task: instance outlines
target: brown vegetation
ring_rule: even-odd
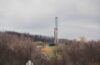
[[[27,38],[23,36],[20,36],[20,37],[16,35],[12,35],[5,33],[0,33],[0,65],[25,65],[25,63],[31,58],[30,55],[31,57],[31,52],[34,52],[35,55],[35,46],[32,42],[31,39]]]
[[[55,50],[55,57],[53,59],[49,59],[49,61],[42,53],[41,55],[41,51],[37,49],[35,44],[34,43],[31,38],[23,36],[24,35],[17,36],[19,35],[14,35],[2,32],[0,34],[0,65],[25,65],[28,60],[31,60],[34,64],[35,65],[100,65],[100,41],[98,41],[82,42],[71,41],[70,43],[63,44],[59,44]],[[58,55],[62,56],[60,57],[62,58],[58,59],[59,56]]]

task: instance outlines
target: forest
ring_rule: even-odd
[[[8,32],[0,32],[0,65],[26,65],[26,62],[27,64],[28,60],[31,60],[32,61],[34,65],[100,65],[100,40],[97,41],[91,40],[87,42],[83,41],[79,41],[64,39],[58,39],[60,40],[58,45],[56,45],[52,47],[49,46],[49,43],[53,43],[53,37],[50,37],[38,35],[32,35],[24,33],[10,32],[10,31]],[[43,49],[46,45],[49,49],[49,47],[53,49],[51,54],[49,55],[45,55],[41,50],[42,47]],[[39,47],[39,44],[38,44],[41,40],[41,44],[43,44],[43,46]]]

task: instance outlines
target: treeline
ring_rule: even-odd
[[[20,37],[20,36],[24,36],[25,37],[30,38],[34,41],[38,41],[45,42],[53,43],[54,42],[54,38],[52,37],[45,36],[39,35],[33,35],[26,33],[21,33],[10,31],[5,31],[7,32],[3,32],[5,33],[13,35],[16,35]]]
[[[41,35],[33,35],[26,33],[21,33],[10,31],[5,31],[7,32],[3,32],[5,33],[13,35],[17,35],[18,37],[23,36],[29,38],[30,38],[34,41],[37,41],[46,42],[50,44],[50,43],[54,43],[54,37],[45,36]],[[72,40],[64,39],[59,39],[59,43],[72,43]]]
[[[34,63],[35,60],[33,59],[38,58],[39,58],[40,60],[41,56],[40,54],[41,54],[39,50],[36,49],[36,45],[34,43],[32,39],[24,36],[20,36],[16,35],[8,34],[4,32],[0,32],[0,65],[26,65],[26,62],[28,62],[28,60],[32,60]]]
[[[64,45],[63,45],[62,49],[61,47],[59,48],[61,51],[61,55],[63,56],[62,63],[64,65],[100,65],[100,42],[98,41],[99,42],[94,42],[93,41],[86,43],[83,42],[79,43],[81,42],[77,43]]]
[[[31,60],[34,64],[35,65],[100,65],[100,41],[95,41],[83,42],[79,42],[73,41],[67,42],[64,44],[58,44],[57,49],[53,52],[55,52],[55,57],[52,59],[47,59],[36,46],[36,44],[34,42],[33,38],[31,38],[27,36],[22,35],[22,34],[20,35],[10,34],[6,32],[1,32],[0,35],[0,65],[25,65],[28,60]],[[58,58],[59,57],[61,58]]]

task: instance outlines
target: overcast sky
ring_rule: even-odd
[[[44,35],[53,36],[53,31],[55,19],[54,20],[55,16],[58,16],[59,18],[59,37],[61,38],[65,38],[72,39],[77,38],[81,36],[83,36],[87,38],[88,39],[93,39],[97,40],[100,39],[100,0],[0,0],[0,30],[3,31],[9,30],[12,31],[24,32],[34,34],[39,34]]]

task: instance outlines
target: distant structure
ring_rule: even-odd
[[[80,42],[86,42],[86,38],[84,37],[80,37],[79,40],[80,38]]]
[[[87,38],[83,36],[80,37],[76,40],[82,43],[85,43],[89,41],[90,40],[85,39]]]
[[[55,17],[55,22],[54,33],[54,44],[58,44],[58,17]]]
[[[32,61],[30,60],[25,64],[28,65],[34,65]]]

